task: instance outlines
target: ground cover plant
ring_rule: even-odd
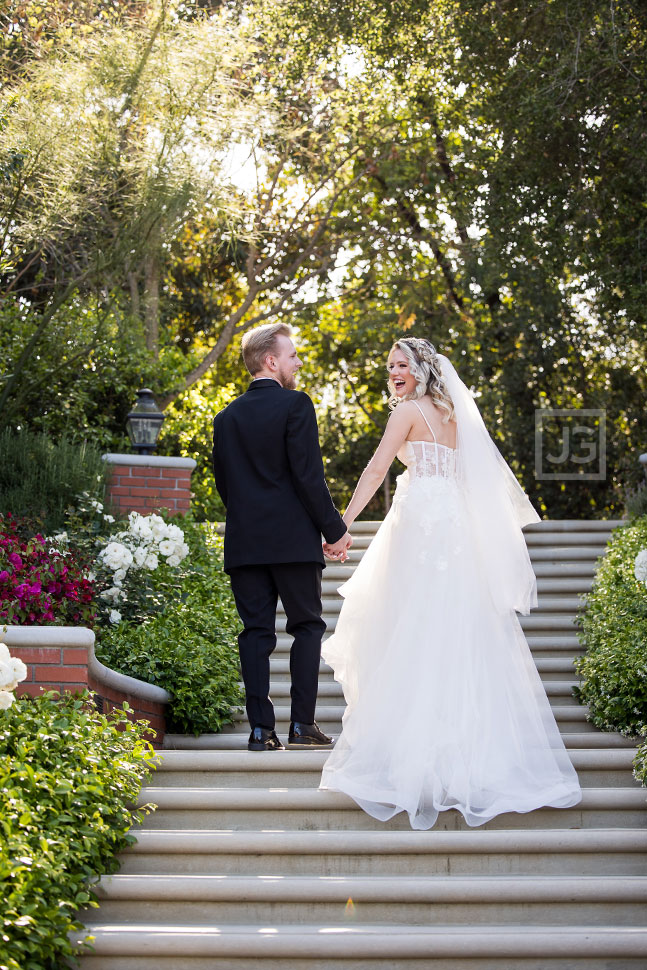
[[[96,905],[92,887],[100,875],[117,869],[116,854],[135,840],[128,830],[143,814],[128,807],[137,799],[142,783],[150,771],[153,750],[144,738],[147,722],[133,723],[122,710],[104,716],[97,711],[89,694],[59,696],[52,691],[34,699],[22,697],[0,716],[0,892],[3,903],[0,936],[0,965],[7,970],[59,970],[76,952],[68,934],[83,935],[77,913],[81,907]]]
[[[599,728],[606,731],[617,731],[632,738],[644,735],[647,725],[647,516],[643,516],[613,532],[607,552],[600,561],[591,592],[585,597],[585,606],[579,617],[581,639],[587,652],[574,663],[582,681],[575,691],[580,702],[589,706],[589,719]],[[642,744],[636,760],[636,776],[645,783],[647,779],[647,745]]]

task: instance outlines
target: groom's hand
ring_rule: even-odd
[[[348,559],[348,550],[352,544],[353,540],[348,530],[335,544],[324,543],[323,547],[324,555],[329,559],[344,562]]]

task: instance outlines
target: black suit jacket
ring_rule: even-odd
[[[308,395],[300,391],[286,389],[272,379],[257,379],[247,391],[216,415],[214,422],[213,464],[217,489],[227,509],[225,535],[225,570],[246,565],[297,562],[324,562],[321,543],[322,533],[327,542],[334,543],[344,535],[346,528],[332,501],[325,480],[314,407]]]

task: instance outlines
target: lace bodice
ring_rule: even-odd
[[[420,440],[415,441],[406,441],[397,456],[407,468],[410,478],[430,477],[437,476],[454,479],[456,475],[456,449],[437,443]]]
[[[456,477],[456,449],[437,443],[434,431],[419,405],[415,403],[432,436],[433,441],[420,440],[406,441],[396,456],[406,465],[410,478],[425,478],[437,476],[452,479]]]

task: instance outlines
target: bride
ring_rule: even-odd
[[[537,605],[536,583],[521,527],[539,518],[487,432],[473,399],[451,364],[426,340],[408,337],[396,341],[387,360],[393,410],[380,445],[360,478],[343,520],[349,529],[383,480],[396,454],[407,469],[398,479],[392,507],[350,580],[340,588],[344,601],[335,633],[323,644],[323,656],[341,684],[347,704],[341,736],[324,767],[320,787],[348,793],[368,814],[384,821],[405,810],[414,829],[431,828],[442,810],[459,809],[470,826],[481,824],[506,811],[527,812],[542,806],[567,807],[580,802],[581,792],[517,616]]]

